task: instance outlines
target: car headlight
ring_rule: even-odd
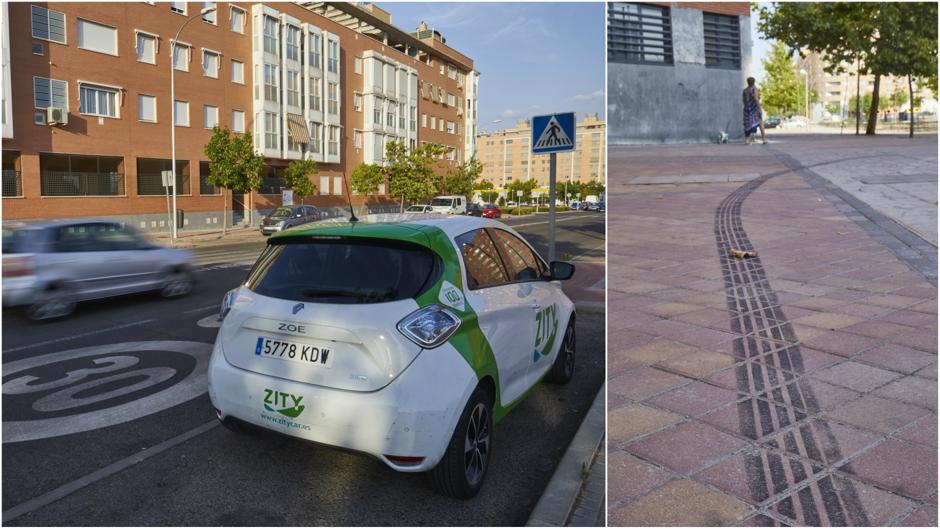
[[[230,311],[235,300],[237,296],[238,287],[229,291],[224,295],[220,308],[219,317],[219,321],[223,320]]]
[[[460,326],[461,320],[445,308],[438,305],[431,305],[411,313],[398,323],[397,328],[403,335],[418,345],[425,348],[434,348],[445,342]]]

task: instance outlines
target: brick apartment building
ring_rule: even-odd
[[[411,146],[428,141],[449,147],[448,160],[463,161],[474,154],[478,76],[471,59],[446,45],[443,35],[423,24],[411,34],[392,25],[391,15],[373,4],[301,2],[293,3],[189,3],[183,2],[61,3],[3,3],[3,220],[97,216],[117,217],[147,232],[168,230],[167,194],[160,174],[171,167],[170,128],[175,107],[178,208],[184,212],[183,230],[221,227],[224,201],[235,222],[259,219],[259,214],[280,205],[283,171],[292,160],[307,158],[318,162],[317,195],[304,201],[330,209],[346,205],[344,179],[361,163],[383,163],[386,142],[400,140]],[[214,188],[205,181],[209,166],[203,150],[214,125],[252,132],[255,148],[265,159],[262,188],[246,197]],[[383,187],[376,196],[353,196],[355,204],[389,203]],[[175,102],[170,97],[170,68],[175,70]],[[174,47],[173,40],[181,25],[193,16]],[[216,11],[199,16],[208,5]]]
[[[609,2],[607,6],[608,96],[607,112],[609,144],[679,143],[715,141],[720,131],[725,131],[733,138],[743,138],[741,94],[751,70],[750,4],[746,2]]]
[[[477,157],[483,165],[482,179],[491,182],[496,189],[502,189],[514,181],[534,179],[539,187],[549,186],[549,155],[533,155],[531,151],[532,132],[528,119],[517,123],[515,127],[500,131],[479,133],[477,140]],[[576,151],[557,154],[557,183],[603,181],[606,173],[606,123],[595,114],[583,117],[576,125]]]

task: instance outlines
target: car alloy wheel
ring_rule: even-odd
[[[76,304],[74,297],[70,291],[64,287],[52,287],[43,292],[39,300],[28,308],[27,314],[30,319],[36,321],[46,321],[64,317],[69,315],[74,311]]]
[[[483,485],[492,449],[492,408],[494,397],[489,388],[481,384],[470,396],[441,459],[435,467],[428,472],[429,481],[432,487],[441,494],[457,498],[468,499],[474,497]]]
[[[193,280],[190,273],[185,270],[176,270],[167,274],[163,287],[161,290],[161,295],[166,298],[171,298],[183,296],[189,293],[193,287]]]
[[[464,469],[467,480],[473,486],[477,485],[482,479],[488,463],[490,439],[490,415],[484,403],[477,403],[470,415],[470,419],[465,437],[464,458]]]
[[[570,381],[573,376],[576,357],[576,346],[575,323],[573,315],[567,327],[558,355],[555,360],[546,377],[547,382],[559,384],[564,384]]]

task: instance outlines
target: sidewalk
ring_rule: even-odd
[[[799,157],[814,153],[814,142],[805,142],[795,150],[774,146],[696,145],[612,149],[610,156],[608,319],[608,512],[610,525],[886,525],[937,526],[937,289],[921,272],[920,260],[932,257],[918,253],[885,227],[893,224],[872,211],[862,214],[818,183],[818,167],[800,168]],[[844,147],[844,158],[852,158],[859,147],[889,154],[896,146],[877,138]],[[635,178],[668,175],[706,183],[632,185]],[[743,260],[727,256],[730,249],[757,250],[759,258]],[[829,145],[830,153],[840,159],[838,145]]]

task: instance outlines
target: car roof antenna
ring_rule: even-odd
[[[359,219],[356,217],[351,201],[351,196],[349,190],[349,184],[344,171],[343,175],[343,179],[345,186],[347,198],[350,214],[349,222],[353,223],[358,222]]]

